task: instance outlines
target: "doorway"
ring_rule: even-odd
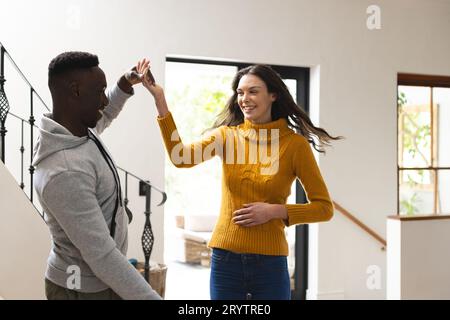
[[[187,170],[175,168],[166,156],[165,167],[165,189],[169,196],[165,211],[166,218],[165,229],[165,260],[170,269],[178,270],[173,273],[180,277],[180,281],[171,278],[169,270],[167,287],[170,300],[170,283],[176,284],[178,294],[182,295],[184,282],[186,286],[186,298],[209,299],[209,267],[207,259],[208,252],[203,245],[209,236],[220,209],[221,163],[218,157]],[[166,78],[165,85],[168,102],[178,128],[179,133],[185,143],[191,142],[199,139],[203,131],[211,127],[217,115],[221,111],[231,93],[231,82],[237,71],[252,64],[243,63],[168,57],[166,61]],[[306,300],[308,253],[308,225],[287,228],[287,235],[290,251],[288,259],[291,277],[292,299],[299,300]],[[308,113],[309,107],[309,68],[270,65],[274,70],[278,72],[288,87],[295,101]],[[306,194],[297,180],[293,185],[288,203],[306,203]],[[191,270],[199,282],[195,287],[205,293],[192,295],[192,286],[186,282],[188,274],[182,275],[182,270]]]

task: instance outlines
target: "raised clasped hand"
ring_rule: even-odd
[[[144,77],[144,73],[148,70],[150,66],[150,62],[148,59],[144,58],[142,60],[138,61],[137,65],[135,66],[125,73],[125,77],[128,82],[132,85],[134,85],[142,82],[142,80]]]

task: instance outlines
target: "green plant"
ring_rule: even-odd
[[[406,199],[401,200],[400,205],[400,211],[405,213],[410,216],[411,215],[413,215],[418,212],[418,209],[416,205],[417,203],[421,201],[417,198],[417,194],[418,193],[414,192],[410,199],[406,200]]]
[[[413,159],[417,159],[422,162],[425,167],[431,165],[428,157],[425,155],[424,150],[430,147],[431,135],[431,129],[429,124],[425,123],[421,123],[421,112],[412,113],[407,111],[408,100],[404,92],[399,92],[398,97],[398,107],[399,119],[402,123],[402,133],[398,133],[402,135],[402,145],[403,151],[410,155]],[[409,199],[402,199],[400,202],[400,211],[410,215],[418,212],[418,208],[417,206],[420,201],[418,193],[415,190]],[[411,190],[417,189],[418,186],[424,184],[425,174],[425,170],[419,170],[406,174],[406,183]]]

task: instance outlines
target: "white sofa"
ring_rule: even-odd
[[[177,260],[188,263],[195,264],[200,264],[206,266],[210,266],[210,259],[211,251],[207,246],[211,236],[217,219],[217,215],[193,214],[182,216],[176,216],[177,224],[177,238],[182,242],[182,246],[178,246],[179,250],[177,250]]]

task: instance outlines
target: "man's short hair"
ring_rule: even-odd
[[[99,61],[97,56],[93,54],[85,52],[73,51],[62,53],[55,57],[50,63],[48,69],[49,83],[53,76],[59,75],[73,70],[86,69],[99,66]]]

